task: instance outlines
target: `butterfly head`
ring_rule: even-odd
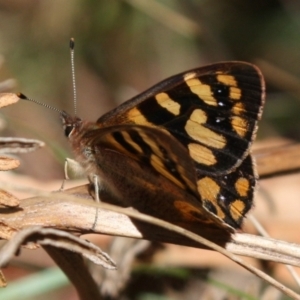
[[[80,128],[81,128],[83,123],[81,119],[79,117],[70,115],[64,111],[63,110],[60,114],[60,115],[62,122],[65,135],[65,136],[69,138],[77,132],[78,132]]]

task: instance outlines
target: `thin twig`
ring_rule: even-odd
[[[270,237],[266,230],[264,229],[262,225],[253,215],[249,215],[248,218],[252,223],[257,230],[262,236],[270,238],[268,237]],[[298,285],[299,287],[300,285],[300,279],[298,275],[293,267],[289,265],[285,265],[289,272],[292,276]]]

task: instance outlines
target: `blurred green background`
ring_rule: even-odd
[[[188,69],[223,60],[244,60],[257,64],[262,70],[267,80],[267,101],[263,120],[260,126],[259,137],[268,137],[282,135],[298,139],[300,124],[300,90],[299,86],[300,66],[300,1],[217,0],[213,1],[185,0],[146,1],[140,0],[86,0],[60,1],[56,0],[34,1],[11,0],[0,2],[0,53],[5,60],[0,71],[0,79],[14,78],[18,81],[14,91],[21,91],[28,96],[72,113],[73,109],[73,100],[69,49],[68,45],[70,37],[74,37],[76,42],[75,58],[78,99],[78,115],[85,119],[95,120],[105,112],[168,76]],[[54,112],[30,103],[20,103],[1,112],[9,119],[8,131],[3,133],[43,139],[57,151],[45,149],[23,157],[23,165],[18,171],[41,178],[61,178],[63,174],[61,163],[68,154],[61,149],[69,151],[67,142],[63,135],[58,115]],[[36,166],[29,163],[32,157],[41,162]]]

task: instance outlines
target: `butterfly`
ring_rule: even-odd
[[[217,63],[180,73],[163,81],[105,114],[95,122],[86,121],[62,111],[61,117],[65,134],[68,138],[76,159],[88,174],[95,174],[100,179],[99,190],[100,199],[124,206],[130,206],[142,212],[162,219],[191,230],[219,244],[224,244],[235,230],[240,228],[245,215],[253,205],[253,196],[257,181],[256,169],[249,151],[256,134],[258,121],[261,117],[264,103],[265,87],[263,76],[257,67],[249,63],[232,61]]]

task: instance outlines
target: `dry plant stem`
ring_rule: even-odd
[[[120,207],[120,213],[99,208],[88,194],[86,185],[68,190],[72,196],[62,193],[43,193],[46,198],[39,196],[22,200],[19,210],[10,209],[0,210],[0,236],[4,239],[10,239],[14,233],[26,227],[37,225],[76,232],[83,234],[90,232],[111,235],[151,240],[201,248],[199,244],[179,235],[163,229],[156,230],[149,224],[135,222],[123,213],[129,211]],[[299,245],[284,242],[280,241],[247,234],[237,234],[232,237],[232,241],[227,243],[226,248],[236,254],[283,263],[300,266],[300,249]],[[98,209],[98,221],[93,231],[97,207]],[[80,196],[84,198],[75,197],[74,195]],[[7,189],[8,185],[2,187]]]
[[[231,242],[226,244],[226,249],[233,253],[240,255],[247,256],[254,258],[267,260],[275,262],[299,266],[300,251],[300,247],[299,245],[273,239],[247,234],[235,234],[232,238]]]
[[[253,151],[253,154],[256,160],[258,171],[260,178],[264,178],[278,174],[286,172],[294,172],[300,170],[300,143],[289,142],[291,143],[286,143],[275,147],[256,150]]]
[[[249,215],[248,218],[252,223],[256,229],[262,236],[266,237],[270,237],[266,230],[263,227],[260,223],[253,215]],[[294,268],[293,267],[289,265],[285,265],[285,266],[294,279],[298,285],[299,287],[300,285],[300,281],[299,277],[296,272]]]
[[[158,240],[164,242],[171,242],[184,245],[201,247],[202,244],[211,249],[216,250],[258,276],[264,279],[287,295],[295,299],[300,299],[300,296],[295,293],[261,271],[245,263],[238,257],[221,247],[197,235],[182,228],[135,211],[111,205],[87,200],[62,193],[54,193],[50,198],[37,197],[23,200],[20,207],[24,210],[8,213],[0,214],[0,224],[2,224],[0,232],[4,231],[9,234],[28,226],[39,225],[52,227],[70,231],[75,231],[83,234],[89,232],[101,233],[113,235],[117,235],[154,240]],[[86,189],[78,188],[68,192],[87,197]],[[92,229],[97,209],[98,209],[98,221],[93,231]],[[142,222],[138,223],[138,227],[135,226],[136,222],[131,221],[126,215]],[[153,225],[143,223],[143,222],[149,223],[156,225],[159,229],[153,227]],[[142,224],[144,224],[143,231],[140,231]]]
[[[81,300],[102,300],[98,287],[96,284],[87,268],[81,255],[68,251],[60,249],[50,246],[45,246],[43,247],[56,263],[63,271],[65,273],[76,289]]]

